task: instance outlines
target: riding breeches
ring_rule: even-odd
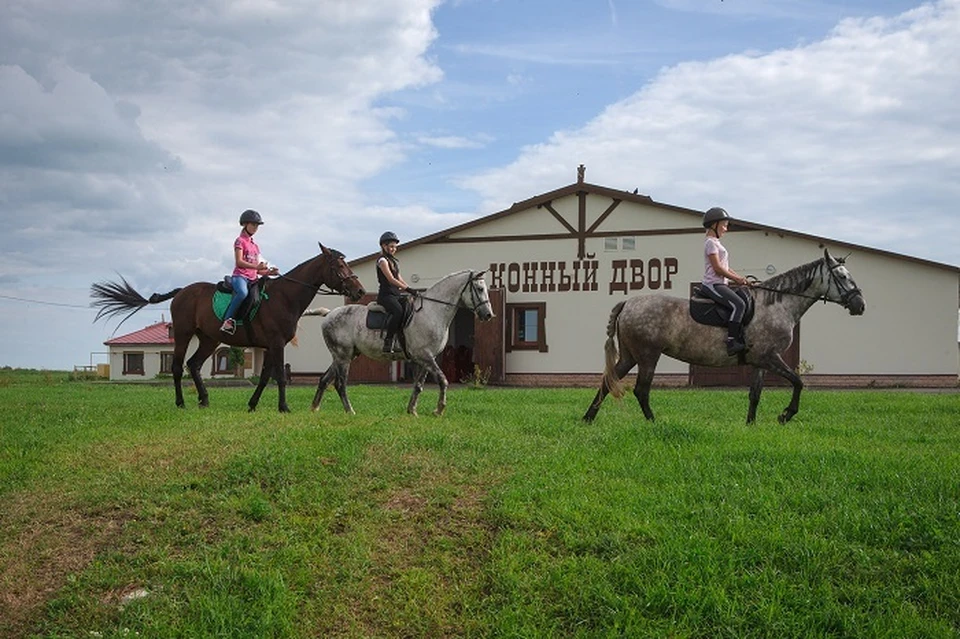
[[[384,307],[387,311],[388,317],[386,328],[387,334],[391,336],[396,334],[398,328],[403,314],[403,308],[399,296],[388,294],[383,294],[378,296],[377,303]]]
[[[731,315],[729,319],[729,323],[740,323],[744,316],[746,305],[743,299],[738,295],[728,286],[724,284],[704,284],[701,284],[701,291],[718,303],[723,304],[731,308]]]

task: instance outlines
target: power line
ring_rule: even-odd
[[[0,298],[23,302],[40,304],[45,305],[62,307],[73,308],[77,308],[89,310],[97,310],[87,306],[53,302],[37,300],[5,295],[0,294]]]
[[[18,297],[0,294],[0,298],[21,302],[60,307],[73,308],[95,311],[98,310],[87,305],[82,305],[62,303],[38,300]],[[168,308],[152,308],[149,310],[168,310]]]

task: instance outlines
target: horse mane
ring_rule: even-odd
[[[760,285],[764,288],[759,289],[763,292],[763,300],[767,305],[782,301],[782,293],[798,293],[807,289],[812,285],[816,274],[823,262],[823,257],[812,262],[795,267],[783,273],[762,281]]]

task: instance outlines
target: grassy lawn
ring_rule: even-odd
[[[790,399],[786,390],[766,390],[755,426],[745,426],[746,391],[654,390],[651,400],[659,421],[646,423],[635,401],[607,401],[593,425],[580,422],[594,390],[453,388],[444,418],[430,416],[437,390],[424,391],[419,419],[404,414],[409,388],[351,386],[356,416],[344,415],[332,390],[318,414],[308,410],[313,388],[290,388],[291,415],[276,413],[276,388],[268,389],[257,414],[244,411],[252,388],[212,388],[210,409],[175,409],[172,388],[67,381],[67,374],[0,372],[0,637],[957,637],[960,633],[960,394],[806,391],[795,421],[780,427],[775,418]]]

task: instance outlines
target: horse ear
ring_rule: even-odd
[[[328,251],[328,250],[322,243],[318,241],[318,243],[320,250],[322,254],[326,254]]]
[[[834,259],[830,254],[829,251],[825,246],[824,251],[824,256],[825,260],[829,263],[833,263]]]
[[[474,278],[477,279],[482,279],[487,271],[486,270],[482,270],[482,271],[477,272],[474,274]]]

